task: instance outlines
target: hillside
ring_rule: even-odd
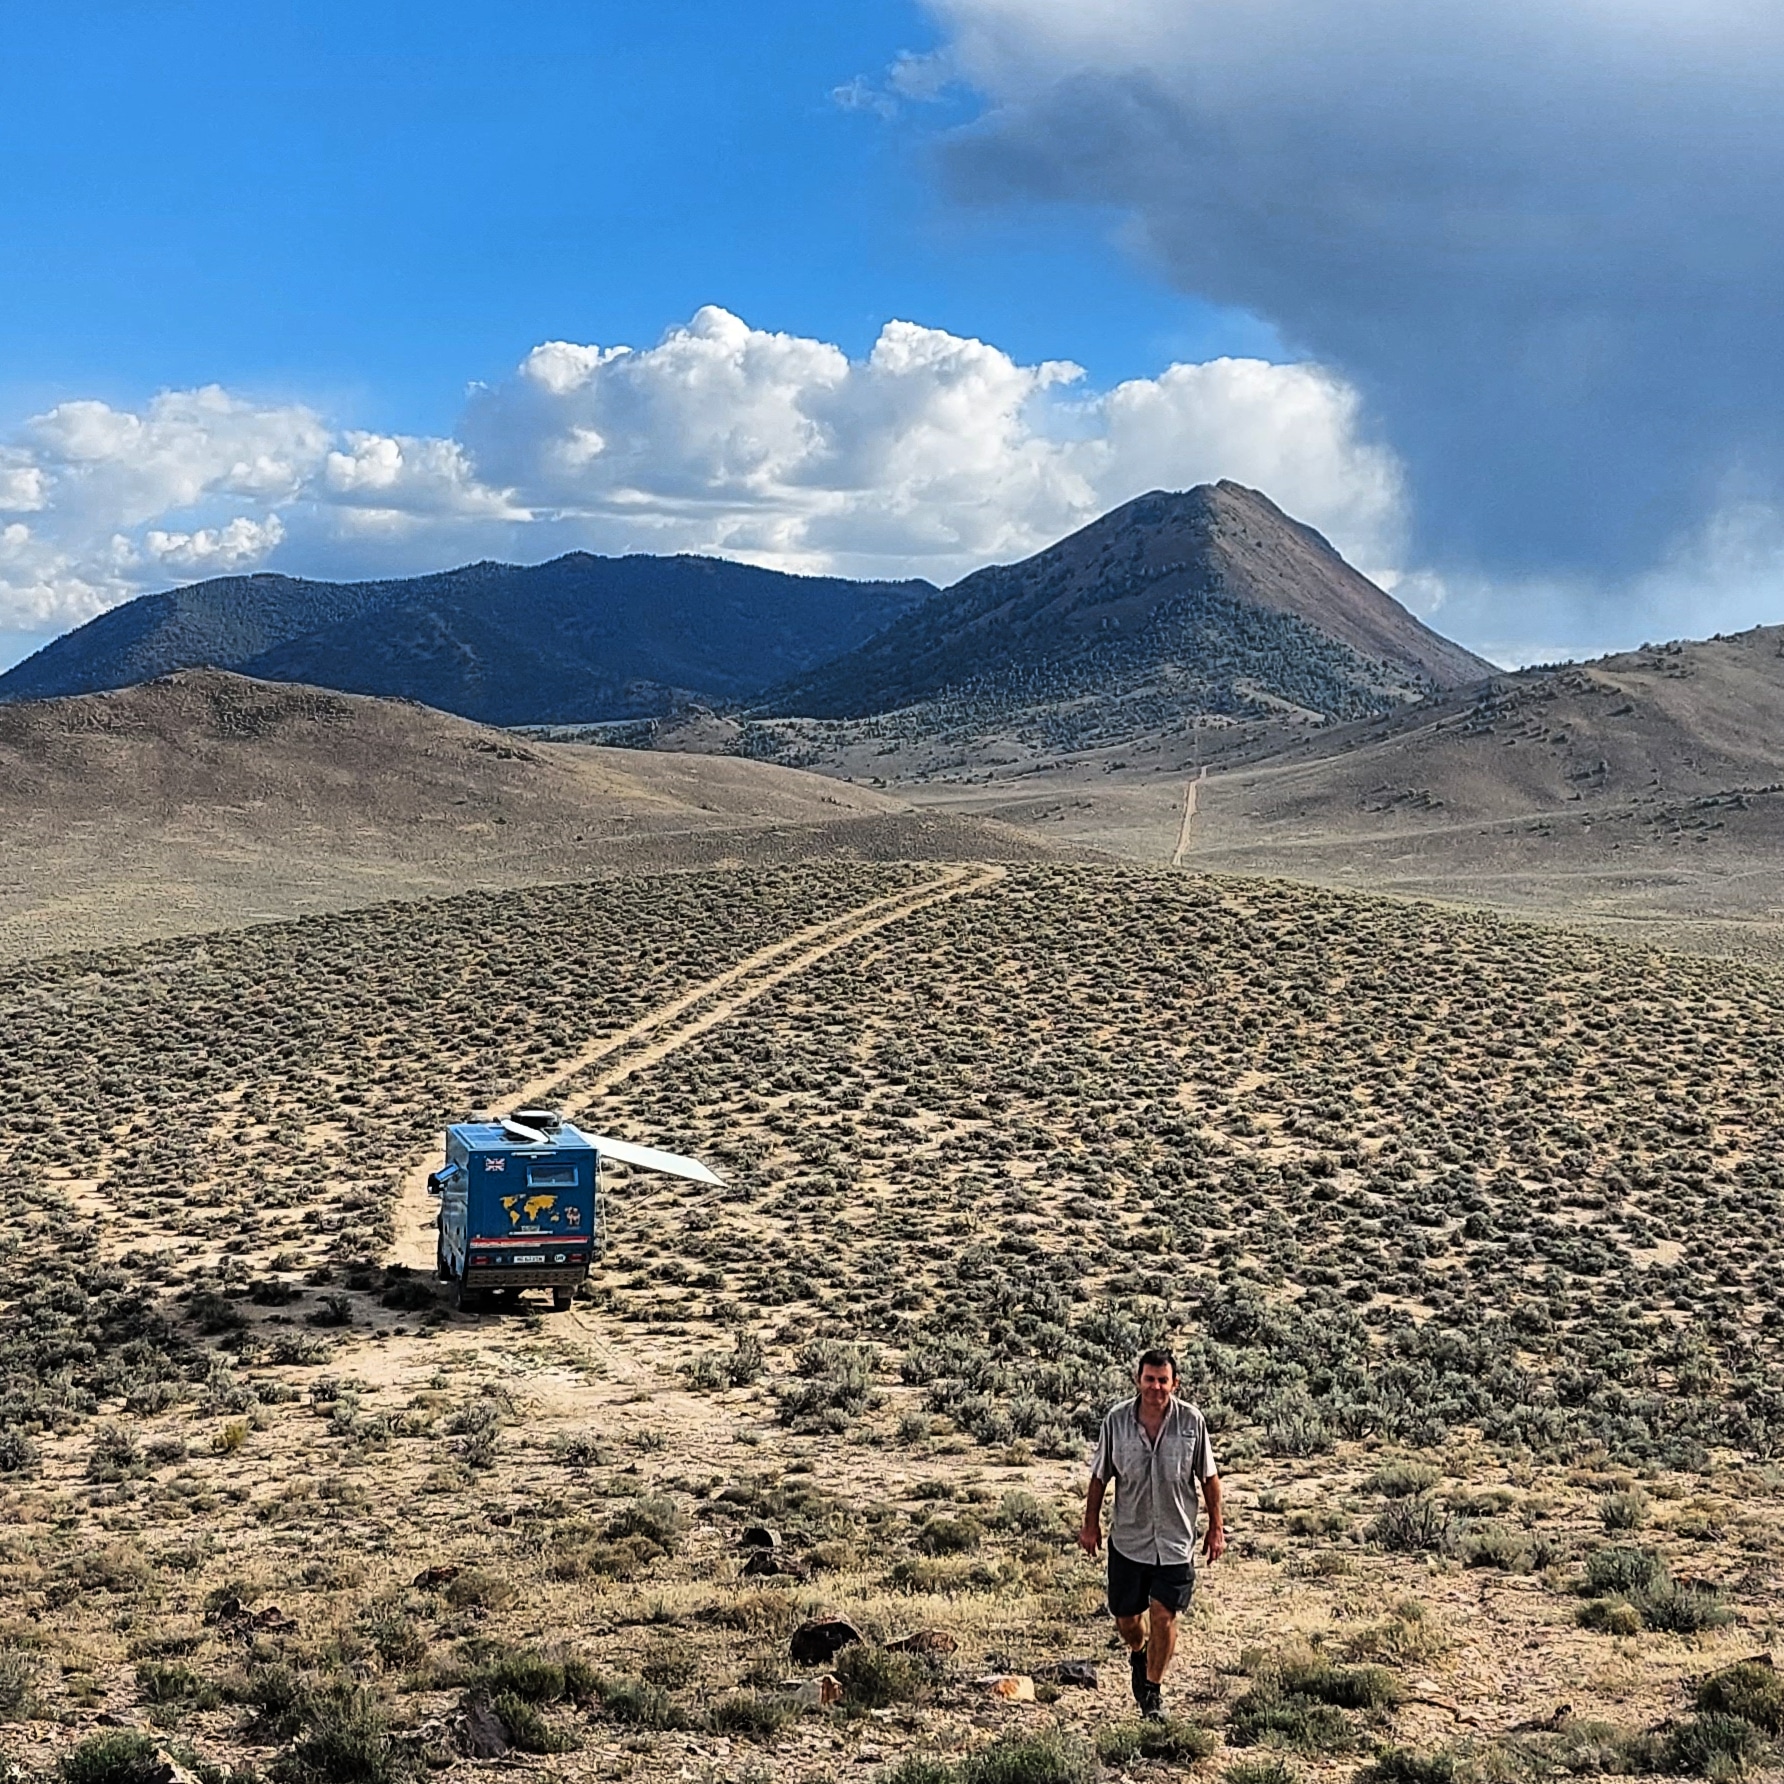
[[[1673,643],[1566,667],[1506,674],[1383,718],[1305,735],[1254,758],[1210,755],[1213,771],[1199,786],[1183,859],[1187,865],[1423,895],[1628,928],[1677,944],[1784,952],[1784,903],[1777,894],[1784,860],[1784,626],[1695,643]],[[998,814],[1058,835],[1158,861],[1170,860],[1181,832],[1187,763],[1173,756],[1164,775],[1092,760],[1040,774],[900,790],[947,810]]]
[[[1224,481],[1178,494],[1155,492],[1132,501],[1031,559],[978,572],[895,621],[868,642],[775,690],[761,708],[768,716],[847,720],[924,707],[920,729],[964,735],[1009,730],[1044,751],[1181,728],[1186,717],[1329,722],[1373,715],[1492,673],[1491,666],[1432,632],[1350,566],[1316,532],[1288,518],[1260,493]]]
[[[0,959],[407,897],[572,879],[643,868],[848,857],[861,859],[1030,858],[1049,849],[994,824],[916,813],[904,802],[769,764],[529,743],[423,707],[192,670],[116,692],[0,706]]]
[[[407,580],[340,584],[271,575],[225,578],[135,599],[50,644],[0,678],[0,701],[61,696],[124,686],[179,669],[208,665],[268,679],[412,699],[488,723],[569,722],[667,712],[692,693],[710,701],[741,701],[862,641],[933,591],[927,583],[872,583],[792,575],[711,558],[603,557],[574,553],[534,567],[485,563]]]

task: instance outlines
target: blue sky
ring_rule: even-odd
[[[860,353],[893,315],[992,340],[1021,359],[1075,358],[1100,382],[1153,372],[1169,360],[1272,345],[1264,327],[1177,293],[1112,244],[1113,218],[1074,210],[963,211],[936,191],[925,150],[948,108],[927,108],[912,122],[838,104],[832,92],[935,43],[936,29],[913,5],[781,0],[753,4],[523,3],[81,4],[13,10],[0,72],[0,234],[10,265],[0,288],[0,402],[10,414],[75,394],[131,401],[166,385],[214,383],[350,406],[361,426],[443,431],[453,424],[466,381],[504,376],[529,348],[552,337],[646,344],[711,302],[764,327],[812,335]]]
[[[1229,475],[1263,488],[1449,633],[1506,662],[1784,619],[1784,369],[1774,310],[1784,271],[1784,19],[1749,0],[1619,0],[1449,0],[954,0],[723,4],[70,2],[9,15],[0,96],[0,664],[131,594],[252,567],[341,576],[408,573],[486,555],[533,561],[567,548],[711,551],[791,568],[951,578],[983,562],[1021,556],[1142,489]]]

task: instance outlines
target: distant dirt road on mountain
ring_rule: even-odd
[[[1181,822],[1171,860],[1171,866],[1181,866],[1190,838],[1193,821],[1197,811],[1199,786],[1208,776],[1208,769],[1205,764],[1194,777],[1186,783]]]

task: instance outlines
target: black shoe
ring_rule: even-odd
[[[1161,1722],[1165,1717],[1161,1684],[1147,1681],[1137,1695],[1141,1714],[1144,1719]]]
[[[1133,1696],[1137,1704],[1144,1705],[1149,1687],[1147,1676],[1147,1652],[1143,1649],[1138,1651],[1130,1651],[1130,1668]]]

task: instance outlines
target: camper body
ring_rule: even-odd
[[[569,1307],[575,1290],[586,1278],[600,1247],[600,1154],[592,1141],[567,1121],[538,1141],[516,1139],[511,1124],[470,1122],[452,1125],[446,1131],[446,1164],[429,1181],[440,1198],[438,1254],[439,1275],[458,1284],[463,1301],[528,1288],[548,1288],[560,1310]]]
[[[566,1310],[601,1252],[602,1238],[601,1161],[604,1156],[619,1164],[722,1188],[722,1180],[700,1161],[611,1137],[585,1133],[550,1109],[523,1109],[497,1122],[461,1122],[446,1128],[445,1165],[426,1179],[430,1193],[439,1197],[437,1267],[440,1278],[457,1284],[460,1307],[480,1306],[487,1296],[537,1287],[550,1289],[557,1309]]]

